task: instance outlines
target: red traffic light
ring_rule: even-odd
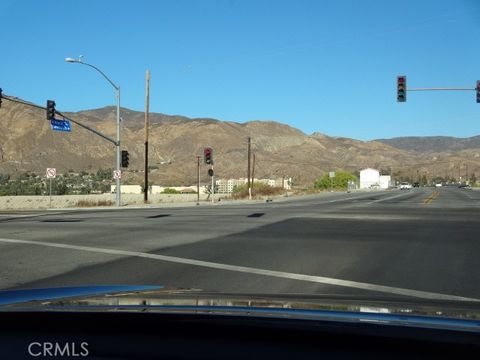
[[[213,152],[211,148],[207,147],[208,148],[204,148],[204,160],[205,164],[209,165],[213,165]]]
[[[480,80],[477,80],[476,87],[476,102],[479,103],[480,103]]]
[[[406,76],[398,76],[397,79],[397,102],[406,102]]]

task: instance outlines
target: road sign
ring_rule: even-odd
[[[56,168],[47,168],[46,171],[46,177],[50,179],[56,177]]]
[[[113,170],[113,177],[116,181],[116,179],[121,179],[121,170]]]
[[[51,129],[57,131],[67,132],[71,132],[71,126],[69,121],[67,120],[62,120],[52,119],[51,122]]]
[[[332,178],[336,177],[335,176],[335,172],[334,171],[330,171],[329,173],[329,177]]]

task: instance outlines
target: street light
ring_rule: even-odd
[[[120,87],[118,86],[112,81],[99,69],[95,66],[87,63],[83,61],[81,57],[78,59],[68,57],[64,60],[69,63],[77,63],[88,66],[94,69],[98,72],[114,87],[116,95],[116,145],[116,170],[120,172],[120,163],[121,159],[120,152]],[[118,208],[121,204],[121,183],[120,178],[117,177],[116,182],[116,205]]]

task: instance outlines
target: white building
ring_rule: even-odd
[[[243,185],[247,183],[247,178],[241,178],[239,179],[222,179],[216,180],[216,184],[218,187],[218,193],[232,193],[235,187]],[[252,180],[255,183],[262,183],[272,187],[280,187],[284,189],[291,189],[292,179],[290,178],[268,179],[258,179],[256,178]]]
[[[152,185],[150,188],[150,193],[153,194],[159,194],[163,193],[166,189],[172,189],[177,191],[181,193],[190,193],[195,192],[196,194],[197,188],[198,187],[191,185],[193,186],[166,186]],[[200,194],[206,194],[206,186],[200,186]]]
[[[247,179],[245,178],[246,179],[240,178],[242,179],[220,179],[215,181],[215,182],[218,187],[218,193],[232,193],[235,186],[239,186],[247,183]]]
[[[380,174],[378,170],[370,168],[367,168],[360,171],[360,189],[368,189],[374,187],[380,187]]]
[[[142,194],[143,192],[142,186],[140,185],[121,185],[120,188],[122,194]],[[111,185],[111,193],[115,193],[116,191],[116,185]]]
[[[388,188],[393,186],[391,175],[380,175],[379,180],[379,185],[381,189],[388,189]]]

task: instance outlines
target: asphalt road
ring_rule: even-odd
[[[165,208],[26,212],[0,213],[0,289],[103,284],[151,284],[179,288],[191,288],[212,291],[247,293],[381,295],[422,299],[444,299],[451,300],[480,299],[480,191],[445,187],[360,193],[333,193],[262,203],[222,204]]]

